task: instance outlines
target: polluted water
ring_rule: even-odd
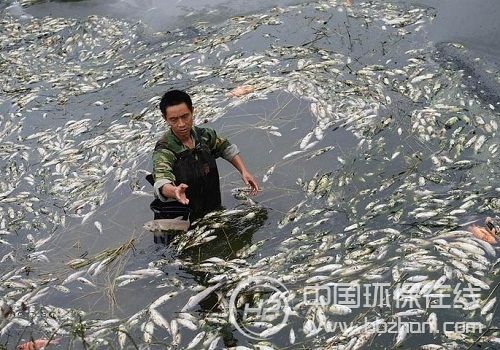
[[[437,10],[414,2],[369,2],[318,0],[264,9],[215,22],[197,21],[185,28],[156,32],[143,22],[98,15],[69,17],[29,12],[44,1],[24,0],[0,5],[0,173],[0,349],[232,349],[492,349],[500,347],[498,303],[499,268],[500,180],[496,174],[499,163],[499,70],[495,63],[475,57],[468,47],[458,42],[434,42],[428,38]],[[157,107],[163,93],[172,88],[187,90],[194,99],[196,124],[212,127],[238,145],[249,168],[262,185],[262,191],[253,198],[230,165],[219,162],[224,208],[193,222],[186,232],[174,235],[168,245],[153,244],[153,234],[142,226],[154,217],[149,208],[154,193],[144,177],[151,172],[151,152],[166,127]]]

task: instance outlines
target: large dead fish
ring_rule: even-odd
[[[249,85],[243,85],[235,88],[226,94],[226,96],[234,97],[238,97],[243,96],[247,94],[251,93],[254,91],[254,87],[253,87]]]
[[[190,220],[183,220],[181,215],[179,217],[172,219],[163,219],[153,220],[148,222],[143,225],[143,228],[152,232],[157,232],[173,230],[178,231],[184,231],[184,232],[188,231],[190,224]]]
[[[51,339],[53,340],[45,339],[38,339],[32,341],[26,342],[17,346],[17,350],[35,350],[42,349],[48,347],[49,344],[53,344],[56,345],[59,343],[60,339]]]
[[[215,290],[219,288],[223,283],[224,282],[220,282],[215,285],[208,287],[199,293],[191,297],[186,305],[182,308],[181,312],[185,312],[190,310],[195,306],[201,301],[203,300]]]
[[[474,226],[474,225],[469,227],[469,230],[475,237],[487,242],[491,244],[495,244],[496,243],[496,239],[494,234],[493,234],[488,230],[482,227]]]

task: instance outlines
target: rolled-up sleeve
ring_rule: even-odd
[[[157,198],[163,202],[175,201],[175,199],[166,197],[162,195],[160,190],[163,185],[172,183],[172,181],[165,179],[160,179],[154,183],[154,193]]]
[[[233,144],[232,144],[226,148],[223,152],[222,154],[222,158],[228,161],[231,161],[234,157],[235,156],[240,153],[238,148],[237,145]]]

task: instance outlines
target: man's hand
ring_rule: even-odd
[[[181,183],[180,185],[175,187],[174,191],[175,197],[176,200],[182,204],[186,205],[189,203],[189,199],[186,197],[186,193],[185,192],[188,187],[188,185]]]
[[[258,186],[257,182],[251,174],[247,171],[242,159],[241,158],[239,154],[236,154],[230,161],[231,164],[240,172],[242,179],[247,186],[251,188],[251,195],[255,195],[259,190],[259,186]]]
[[[259,190],[259,187],[256,181],[253,176],[249,173],[248,172],[244,172],[241,174],[243,182],[252,189],[251,194],[251,195],[255,195]]]
[[[189,203],[189,199],[186,196],[186,190],[189,186],[183,183],[182,183],[178,186],[172,185],[174,184],[168,183],[170,184],[166,184],[161,187],[161,193],[164,197],[176,199],[179,203],[186,205]]]

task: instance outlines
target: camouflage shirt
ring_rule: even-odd
[[[162,196],[159,189],[164,185],[170,183],[174,183],[176,179],[172,171],[172,167],[177,158],[177,154],[189,149],[173,134],[173,132],[169,129],[156,144],[152,159],[153,164],[154,187],[156,196],[163,201],[169,201],[175,199],[166,198]],[[237,146],[231,143],[226,139],[219,137],[213,129],[207,128],[202,128],[194,126],[191,133],[194,144],[197,138],[193,136],[196,128],[199,141],[206,144],[215,158],[221,157],[229,161],[231,161],[235,155],[239,153]]]

